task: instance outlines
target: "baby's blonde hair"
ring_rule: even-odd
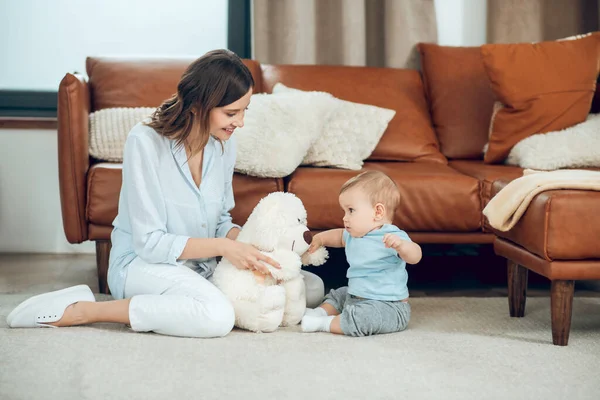
[[[340,195],[346,191],[355,188],[362,190],[366,193],[373,207],[378,203],[383,204],[386,210],[387,217],[392,219],[400,202],[400,192],[395,182],[386,174],[380,171],[366,171],[350,179],[343,184],[340,190]]]

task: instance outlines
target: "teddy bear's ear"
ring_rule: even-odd
[[[279,230],[275,228],[265,220],[249,220],[243,227],[237,239],[239,241],[250,244],[263,251],[272,251],[276,248],[280,234]]]
[[[280,236],[284,233],[276,227],[281,226],[281,223],[276,221],[276,216],[267,215],[258,220],[253,236],[252,244],[263,251],[274,251],[277,246]]]
[[[277,198],[276,193],[272,193],[262,199],[252,212],[238,237],[239,241],[251,244],[263,251],[273,251],[277,246],[278,241],[282,233],[280,228],[286,224],[282,220],[280,199]]]
[[[325,247],[320,247],[313,253],[309,253],[308,251],[303,254],[301,259],[304,266],[312,265],[315,266],[319,266],[324,264],[328,258],[329,254]]]

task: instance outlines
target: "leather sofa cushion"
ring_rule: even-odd
[[[437,140],[430,118],[421,78],[418,71],[405,69],[336,66],[292,65],[279,66],[263,65],[263,90],[270,94],[274,85],[280,82],[291,88],[308,91],[315,90],[328,92],[340,99],[358,103],[367,104],[395,110],[395,115],[369,159],[374,160],[432,162],[446,164],[447,160],[440,152]]]
[[[151,107],[158,106],[165,100],[170,97],[176,92],[177,84],[186,68],[194,59],[160,59],[154,60],[136,59],[98,58],[87,57],[86,62],[86,67],[92,94],[92,111],[115,107],[141,107],[146,106]],[[255,81],[255,92],[260,92],[262,80],[260,66],[255,60],[243,60],[249,68]]]
[[[575,260],[600,258],[600,246],[598,242],[600,235],[600,192],[577,190],[553,190],[540,193],[533,199],[528,208],[514,227],[509,232],[493,231],[498,236],[504,238],[549,261],[558,260]],[[497,194],[509,182],[499,180],[494,183],[492,189],[492,195]]]
[[[100,163],[92,166],[88,173],[86,217],[91,224],[108,226],[112,226],[112,223],[117,214],[120,190],[122,183],[122,165],[111,163]]]
[[[484,208],[492,197],[492,184],[497,180],[511,181],[522,176],[523,172],[523,168],[515,166],[503,165],[492,165],[486,164],[481,160],[451,160],[449,164],[452,168],[464,174],[477,179],[481,182],[481,193],[482,205]]]
[[[89,224],[88,227],[88,232],[89,240],[96,240],[94,241],[103,240],[111,240],[111,235],[113,228],[112,226],[101,225]]]
[[[480,180],[480,194],[482,205],[482,210],[487,205],[492,196],[492,185],[497,180],[511,181],[521,176],[523,169],[515,166],[501,165],[492,165],[486,164],[481,160],[451,160],[449,164],[452,168],[464,174]],[[489,224],[486,218],[481,213],[483,232],[492,232],[493,228]]]
[[[600,33],[594,33],[589,36],[574,40],[550,41],[531,44],[527,43],[509,44],[486,44],[481,47],[482,60],[493,90],[498,100],[503,106],[493,115],[490,130],[489,147],[484,157],[485,163],[500,163],[508,156],[513,146],[531,135],[561,130],[585,121],[591,107],[599,71],[598,67],[600,60]]]
[[[393,178],[401,190],[401,201],[393,222],[402,229],[412,232],[472,232],[481,230],[481,209],[479,195],[479,183],[477,179],[462,174],[447,166],[430,163],[419,163],[382,162],[378,163],[365,163],[363,170],[381,170]],[[342,227],[343,214],[338,201],[339,189],[345,181],[360,172],[348,170],[302,167],[293,173],[287,183],[287,191],[295,194],[303,201],[308,213],[308,224],[311,229],[317,230]]]
[[[101,163],[93,165],[88,173],[87,219],[90,223],[100,226],[111,226],[118,210],[118,201],[122,180],[122,164]],[[262,179],[239,174],[234,174],[233,184],[236,206],[231,212],[234,223],[243,225],[260,199],[270,193],[283,190],[283,181],[279,179]]]
[[[495,97],[490,85],[481,57],[480,47],[467,47],[441,46],[436,44],[420,43],[418,47],[420,53],[425,89],[432,117],[433,124],[437,133],[441,151],[447,158],[470,159],[480,159],[483,155],[482,149],[488,140],[488,133]]]

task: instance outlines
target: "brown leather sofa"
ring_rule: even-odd
[[[494,235],[484,223],[482,211],[491,194],[491,185],[498,179],[511,180],[523,174],[520,168],[485,164],[480,160],[447,159],[441,152],[432,123],[421,75],[418,71],[386,68],[330,66],[290,66],[263,65],[251,60],[245,60],[255,79],[255,92],[270,92],[276,81],[301,90],[324,90],[341,99],[390,108],[398,111],[372,155],[365,163],[364,168],[382,170],[391,176],[401,188],[402,200],[394,222],[407,231],[418,243],[493,243]],[[88,116],[90,112],[112,107],[157,106],[174,92],[179,78],[190,60],[133,60],[98,58],[87,58],[87,80],[81,75],[67,74],[60,83],[58,112],[59,168],[61,201],[64,229],[69,243],[80,243],[89,239],[96,242],[98,272],[101,292],[108,293],[106,279],[112,222],[116,215],[121,179],[121,165],[96,161],[88,154]],[[306,206],[309,226],[313,231],[341,227],[342,215],[337,199],[340,184],[358,172],[330,168],[300,167],[292,175],[282,179],[265,179],[236,174],[233,183],[236,206],[232,213],[235,223],[243,224],[260,198],[273,191],[289,191],[299,196]],[[467,136],[450,144],[454,151],[462,146],[473,146]]]
[[[298,89],[327,91],[341,99],[394,109],[397,113],[364,168],[384,171],[396,181],[402,193],[402,201],[394,222],[408,232],[419,243],[495,243],[496,253],[508,258],[511,315],[523,317],[527,267],[553,280],[567,281],[552,286],[553,330],[556,344],[567,344],[573,291],[572,282],[576,279],[600,279],[600,246],[596,240],[600,235],[600,193],[578,192],[540,194],[516,227],[509,232],[494,232],[482,216],[482,210],[493,195],[506,183],[522,175],[522,169],[517,167],[485,164],[478,156],[485,137],[493,100],[475,49],[448,49],[432,45],[432,50],[451,51],[461,62],[444,66],[437,75],[425,80],[419,71],[385,68],[317,66],[263,65],[251,60],[244,61],[252,72],[256,83],[255,92],[270,92],[277,81]],[[174,92],[179,78],[190,60],[136,60],[87,58],[87,80],[80,75],[67,74],[60,84],[58,116],[59,124],[59,167],[61,200],[64,229],[69,242],[78,243],[88,240],[96,241],[98,274],[101,293],[108,293],[106,279],[112,222],[116,215],[121,179],[121,165],[97,161],[88,154],[88,116],[90,112],[112,107],[157,106]],[[282,179],[264,179],[236,174],[233,182],[236,206],[232,213],[235,223],[243,224],[253,208],[262,197],[273,191],[288,191],[297,195],[305,204],[308,214],[308,225],[313,231],[341,227],[342,215],[337,199],[340,184],[358,172],[330,168],[300,167],[292,175]],[[431,67],[425,45],[420,48],[424,63],[424,74],[431,73]]]

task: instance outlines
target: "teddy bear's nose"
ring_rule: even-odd
[[[303,235],[303,237],[306,243],[310,245],[312,242],[313,236],[311,232],[309,231],[305,231]]]

